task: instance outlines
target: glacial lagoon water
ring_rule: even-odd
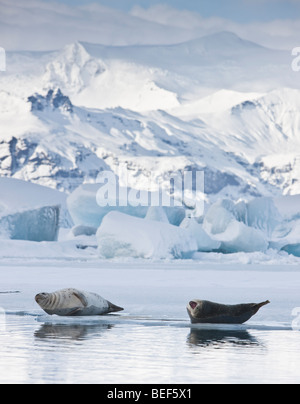
[[[300,383],[300,352],[299,348],[300,332],[288,329],[238,326],[229,328],[221,327],[210,328],[203,326],[190,327],[184,322],[174,322],[141,319],[127,320],[104,318],[99,321],[93,318],[88,321],[84,319],[47,321],[20,313],[7,316],[5,330],[2,329],[0,339],[0,383],[69,383],[73,384],[88,383],[120,384],[135,383]]]
[[[205,271],[193,268],[161,267],[155,270],[143,269],[138,276],[137,268],[95,267],[86,268],[69,266],[43,267],[39,264],[30,268],[18,267],[0,268],[1,287],[21,292],[14,294],[0,294],[0,300],[5,309],[0,315],[0,383],[49,384],[68,383],[72,384],[89,383],[114,384],[167,383],[300,383],[300,331],[292,328],[291,307],[295,306],[300,284],[300,275],[298,271],[286,272],[261,272],[249,270],[237,271]],[[47,290],[55,290],[62,281],[69,281],[72,272],[72,285],[77,286],[79,280],[90,290],[98,290],[96,279],[100,279],[106,296],[113,281],[127,286],[118,297],[111,292],[116,303],[123,303],[127,298],[127,311],[119,315],[85,318],[67,318],[51,317],[39,311],[32,298],[36,290],[41,291],[43,279],[48,279]],[[219,326],[191,325],[180,300],[186,301],[187,296],[196,297],[196,289],[205,296],[215,293],[224,301],[228,301],[230,295],[239,302],[243,296],[247,302],[251,294],[256,301],[262,296],[273,299],[273,303],[247,324],[240,326]],[[21,276],[27,270],[27,277]],[[142,284],[148,285],[142,290]],[[179,291],[184,291],[182,298]],[[132,282],[134,290],[129,287]],[[279,315],[278,321],[273,321]],[[202,280],[197,284],[196,279]]]

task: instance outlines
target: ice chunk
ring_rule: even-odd
[[[198,249],[197,243],[187,230],[167,223],[158,222],[134,217],[118,212],[110,212],[104,219],[97,233],[98,246],[100,255],[106,258],[124,257],[128,257],[152,259],[179,258],[183,258],[189,256]]]
[[[242,201],[237,203],[227,199],[219,201],[210,208],[204,220],[206,230],[212,234],[218,234],[224,232],[233,219],[243,223],[247,226],[262,230],[270,239],[274,230],[282,220],[282,218],[272,198],[257,198],[247,203]]]
[[[199,223],[193,218],[187,218],[181,223],[181,228],[183,228],[189,231],[192,236],[193,237],[194,237],[197,242],[198,248],[198,252],[210,252],[219,249],[221,245],[221,241],[214,240],[207,234]]]
[[[225,232],[229,225],[235,218],[234,211],[235,213],[235,206],[233,202],[229,200],[221,200],[216,203],[210,208],[205,217],[203,227],[205,231],[209,234],[216,235]]]
[[[225,253],[231,253],[244,252],[248,253],[255,252],[265,252],[268,248],[269,244],[267,241],[265,235],[261,231],[247,226],[243,223],[233,220],[228,226],[225,232],[214,237],[221,242],[220,250]]]
[[[56,241],[58,236],[59,226],[59,220],[60,206],[51,206],[47,207],[38,208],[34,210],[30,210],[7,215],[0,218],[0,225],[1,233],[3,238],[9,238],[15,240],[24,240],[40,242],[45,241]]]
[[[88,226],[80,225],[72,228],[71,233],[74,237],[85,236],[91,236],[96,235],[97,231],[97,228]]]
[[[132,216],[140,218],[145,218],[148,212],[150,203],[150,199],[145,200],[144,206],[132,206],[132,195],[138,195],[140,191],[132,189],[119,188],[119,191],[114,200],[107,199],[106,204],[99,200],[99,190],[103,187],[99,184],[83,184],[78,188],[68,197],[67,204],[72,218],[76,226],[79,225],[85,225],[98,228],[100,225],[104,217],[111,211],[117,211]],[[185,209],[182,207],[163,207],[162,209],[164,210],[169,222],[174,225],[179,226],[182,221],[185,217]],[[131,195],[131,200],[121,199],[125,195]],[[153,194],[149,193],[151,200]]]
[[[67,204],[72,218],[76,226],[81,225],[85,225],[98,228],[100,225],[104,217],[111,211],[119,211],[126,214],[142,218],[145,218],[148,208],[143,206],[133,207],[129,205],[127,206],[112,206],[116,203],[112,201],[111,206],[100,206],[97,201],[97,194],[102,185],[96,184],[83,184],[78,188],[68,197]]]
[[[274,201],[276,207],[281,215],[284,219],[289,221],[291,220],[300,219],[300,195],[295,195],[293,196],[285,196],[277,198]]]
[[[282,248],[282,251],[286,251],[288,254],[293,255],[297,257],[300,257],[300,243],[296,243],[298,244],[291,244],[287,245]]]
[[[167,215],[165,211],[162,207],[149,207],[146,217],[147,220],[157,221],[158,222],[169,223],[169,221]]]
[[[64,193],[53,189],[28,182],[11,178],[0,178],[0,215],[8,215],[26,211],[32,211],[43,207],[52,206],[61,206],[60,217],[60,226],[68,228],[73,226],[72,220],[67,209],[66,203],[67,195]]]
[[[229,200],[222,200],[212,206],[205,217],[203,225],[204,230],[215,240],[221,242],[220,250],[226,253],[266,251],[268,247],[268,243],[265,235],[258,229],[253,228],[246,225],[243,220],[247,221],[247,212],[246,208],[249,207],[243,203],[235,204]],[[256,215],[253,215],[253,222]]]
[[[278,225],[282,222],[282,218],[272,198],[257,198],[247,203],[247,213],[246,224],[251,227],[262,230],[270,239],[273,232]]]
[[[186,212],[185,208],[181,207],[163,207],[164,211],[165,210],[169,223],[175,226],[180,226],[180,225],[185,218],[186,216]]]
[[[300,219],[288,222],[287,221],[278,226],[274,232],[272,242],[270,243],[270,247],[278,250],[282,250],[288,252],[288,253],[296,256],[300,256]]]

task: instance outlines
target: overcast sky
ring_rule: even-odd
[[[69,43],[81,41],[111,45],[144,44],[168,44],[182,42],[199,37],[222,31],[231,31],[243,38],[248,39],[269,47],[284,49],[290,49],[300,45],[300,0],[162,0],[84,0],[0,0],[0,46],[8,50],[43,50],[58,49]]]
[[[231,19],[238,22],[261,21],[270,21],[276,19],[295,19],[300,17],[300,0],[162,0],[94,0],[94,3],[98,3],[110,7],[126,11],[131,10],[134,6],[139,5],[144,8],[148,8],[158,4],[166,4],[180,10],[187,10],[200,13],[204,17],[219,17]],[[63,2],[70,5],[87,3],[87,0],[64,0]]]

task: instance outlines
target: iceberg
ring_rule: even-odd
[[[27,211],[19,212],[0,217],[0,236],[3,238],[8,238],[14,240],[23,240],[39,242],[46,241],[57,241],[59,228],[59,222],[60,206],[49,206]]]
[[[231,222],[236,219],[235,212],[235,206],[233,202],[229,200],[221,200],[212,205],[205,216],[203,226],[204,229],[208,234],[215,235],[225,232]]]
[[[284,219],[284,220],[291,221],[296,219],[300,219],[300,195],[287,195],[289,196],[284,196],[276,198],[275,197],[274,203],[280,214]]]
[[[102,188],[101,184],[95,184],[84,184],[77,188],[67,199],[67,205],[71,216],[76,226],[83,225],[99,228],[105,216],[110,212],[115,211],[138,218],[145,218],[148,213],[150,204],[148,198],[143,201],[144,203],[139,205],[138,203],[134,204],[127,201],[122,199],[122,195],[129,195],[129,197],[133,195],[138,195],[141,191],[128,188],[128,189],[120,187],[119,190],[119,198],[115,193],[115,200],[100,200],[101,192],[98,191]],[[185,217],[185,209],[182,207],[153,207],[152,214],[150,209],[149,215],[156,215],[163,210],[166,215],[169,222],[178,227]],[[153,199],[157,198],[157,194],[149,192],[150,198],[154,195]]]
[[[285,251],[289,254],[294,255],[300,258],[300,219],[292,221],[287,221],[278,226],[273,234],[273,238],[270,244],[270,247],[279,250]]]
[[[229,200],[222,200],[212,206],[207,213],[204,219],[203,228],[211,238],[221,243],[219,251],[226,253],[247,252],[265,252],[268,248],[268,243],[267,238],[263,231],[249,226],[243,222],[248,221],[247,216],[247,210],[248,206],[243,202],[236,204]],[[253,215],[252,224],[256,223],[254,219],[256,215]]]
[[[269,244],[264,235],[261,231],[247,226],[243,223],[232,220],[228,226],[225,232],[215,237],[215,239],[221,241],[220,251],[226,253],[234,253],[243,252],[247,253],[258,252],[266,252],[268,248]]]
[[[275,229],[282,221],[282,217],[279,212],[272,198],[257,198],[247,203],[247,215],[245,224],[251,227],[262,230],[270,239]]]
[[[281,218],[282,218],[280,222],[273,231],[272,238],[270,243],[270,247],[274,249],[284,251],[291,255],[298,257],[300,257],[300,195],[296,195],[292,196],[284,196],[274,199],[275,206],[278,211]]]
[[[88,237],[96,235],[97,231],[97,228],[92,227],[88,226],[81,225],[77,226],[76,226],[71,229],[71,235],[75,237],[86,236]]]
[[[20,212],[31,211],[45,207],[56,207],[60,206],[60,227],[69,228],[73,226],[72,220],[68,211],[66,203],[67,198],[67,194],[50,188],[29,182],[11,178],[2,177],[0,180],[0,216],[6,216]]]
[[[284,251],[291,255],[293,255],[297,257],[300,257],[300,242],[296,244],[291,244],[287,245],[282,248],[282,251]]]
[[[67,205],[71,216],[76,226],[82,225],[96,228],[98,229],[101,224],[104,217],[111,211],[118,211],[125,214],[141,218],[145,218],[149,207],[140,206],[136,207],[128,206],[115,206],[115,201],[107,206],[100,206],[97,200],[97,194],[102,185],[96,184],[83,184],[76,189],[67,199]]]
[[[100,255],[105,258],[127,257],[151,259],[184,258],[191,256],[197,250],[198,246],[196,241],[187,230],[167,223],[143,219],[127,215],[126,214],[114,211],[105,216],[98,230],[97,235],[98,247]]]
[[[162,207],[149,207],[147,214],[145,219],[159,222],[168,223],[169,223],[169,221],[167,215],[165,211]]]
[[[45,241],[56,241],[58,237],[59,227],[70,227],[72,221],[66,207],[66,194],[46,187],[12,178],[0,178],[0,235],[1,239],[8,239],[40,242]]]
[[[221,247],[221,242],[213,239],[208,235],[202,227],[201,224],[198,223],[195,218],[186,218],[182,223],[180,227],[186,229],[196,241],[198,246],[197,252],[211,252],[217,250]]]
[[[205,225],[211,234],[218,234],[224,232],[233,219],[245,224],[246,226],[260,230],[270,239],[274,230],[282,221],[282,217],[272,198],[263,197],[259,198],[256,198],[248,202],[241,201],[237,203],[226,199],[219,201],[212,206],[205,218]]]

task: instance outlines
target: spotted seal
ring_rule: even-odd
[[[265,302],[257,304],[253,303],[249,304],[229,305],[225,305],[211,302],[207,301],[197,300],[193,300],[188,303],[187,310],[193,324],[199,323],[218,324],[242,324],[248,321],[252,317],[264,306],[270,303],[270,301]]]
[[[95,293],[92,293],[69,288],[71,289],[65,289],[52,293],[41,293],[36,296],[35,299],[39,306],[49,315],[68,316],[94,316],[103,315],[124,310],[124,309],[113,304]]]

